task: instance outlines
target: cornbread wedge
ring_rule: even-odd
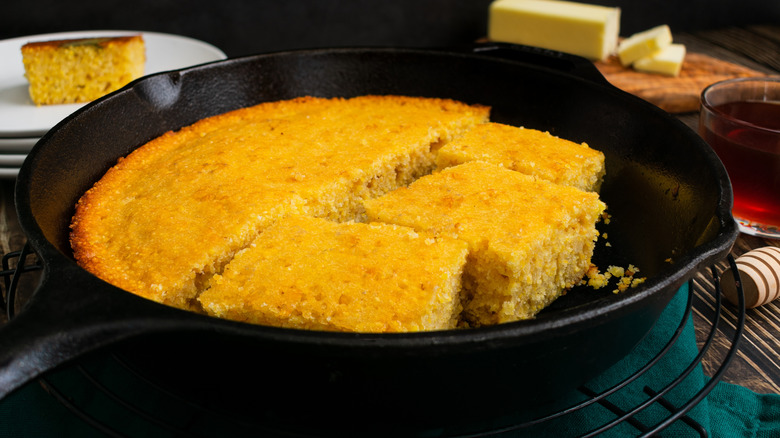
[[[303,215],[346,221],[364,217],[363,201],[402,186],[434,169],[436,148],[488,118],[489,108],[447,100],[391,96],[363,96],[350,99],[327,99],[308,97],[262,104],[202,120],[176,132],[170,132],[140,147],[113,167],[78,202],[72,223],[71,242],[76,260],[84,268],[112,284],[155,301],[185,309],[200,310],[196,295],[207,287],[212,274],[219,273],[236,252],[248,246],[261,231],[286,216]]]
[[[602,152],[592,149],[585,143],[580,144],[554,136],[547,132],[495,123],[485,123],[478,126],[440,149],[437,159],[437,164],[440,169],[475,160],[492,162],[513,170],[557,183],[571,186],[588,191],[598,191],[605,173],[604,156]]]
[[[245,322],[302,329],[367,332],[404,332],[455,328],[460,311],[460,290],[461,274],[468,250],[465,242],[446,237],[435,238],[406,227],[382,224],[336,223],[323,219],[298,216],[281,220],[265,230],[251,246],[239,252],[222,273],[212,278],[211,287],[200,295],[199,300],[209,315]]]
[[[146,61],[145,44],[141,34],[132,36],[74,39],[26,43],[21,49],[26,78],[29,82],[29,93],[32,100],[36,105],[44,105],[89,102],[118,89],[143,75]]]
[[[406,226],[420,231],[455,237],[468,243],[470,251],[464,273],[464,320],[471,325],[486,325],[530,318],[580,280],[588,269],[598,233],[595,225],[605,207],[596,194],[542,180],[489,163],[473,161],[421,178],[406,188],[401,188],[377,199],[365,201],[369,220]]]

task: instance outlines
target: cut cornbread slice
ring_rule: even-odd
[[[369,220],[408,226],[423,231],[452,236],[468,242],[470,252],[464,272],[464,318],[469,324],[484,325],[531,318],[568,288],[577,283],[587,271],[598,234],[595,225],[605,207],[596,194],[542,180],[489,163],[473,161],[421,178],[407,188],[401,188],[379,198],[365,202]]]
[[[418,233],[410,228],[384,224],[336,223],[324,219],[296,216],[281,220],[264,231],[251,246],[239,252],[226,267],[224,273],[213,278],[209,289],[200,295],[199,300],[209,315],[245,322],[293,328],[338,331],[373,332],[404,332],[455,328],[460,310],[460,287],[462,271],[468,250],[466,243],[455,239]]]
[[[199,308],[195,297],[237,252],[248,245],[261,230],[287,215],[300,214],[344,221],[363,217],[362,201],[410,182],[435,168],[434,149],[488,117],[489,109],[448,100],[390,96],[363,96],[350,99],[303,98],[262,104],[202,120],[176,132],[170,132],[140,147],[113,167],[78,202],[72,223],[71,242],[77,263],[104,280],[145,297],[181,308]]]
[[[579,55],[593,60],[604,59],[616,49],[620,28],[620,8],[608,7],[575,2],[552,0],[495,0],[489,7],[488,35],[491,40],[539,47]]]
[[[634,34],[619,43],[617,53],[620,61],[623,66],[629,66],[639,59],[650,55],[669,46],[672,42],[672,36],[671,31],[668,25],[660,25],[645,31]]]
[[[21,49],[26,78],[29,82],[29,93],[33,102],[38,105],[88,102],[118,89],[143,75],[146,57],[144,40],[141,35],[61,40],[26,43]]]
[[[650,73],[655,73],[673,77],[679,76],[681,70],[683,65],[686,53],[686,47],[682,44],[671,44],[665,48],[648,56],[641,58],[634,62],[633,67],[638,71]]]
[[[437,164],[440,169],[476,160],[492,162],[513,170],[560,184],[568,185],[590,191],[598,191],[605,171],[603,153],[591,148],[585,143],[580,144],[556,137],[547,132],[495,123],[486,123],[477,126],[465,134],[440,149],[437,159]]]

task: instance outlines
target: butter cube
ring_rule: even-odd
[[[679,76],[686,53],[686,47],[682,44],[671,44],[664,49],[648,56],[641,58],[633,63],[633,67],[638,71],[652,73],[656,73],[671,76]]]
[[[488,36],[491,40],[539,47],[574,54],[593,60],[604,59],[616,50],[618,41],[620,20],[620,9],[615,7],[606,7],[559,0],[496,0],[490,5],[489,14]]]
[[[672,44],[672,35],[668,25],[661,25],[645,31],[634,34],[622,41],[618,46],[617,50],[620,61],[623,66],[629,66],[639,59],[645,57],[663,49]]]

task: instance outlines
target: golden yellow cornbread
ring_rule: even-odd
[[[78,202],[72,223],[71,242],[78,264],[111,284],[156,301],[186,309],[200,310],[196,297],[233,257],[235,253],[248,246],[260,232],[283,217],[304,215],[337,221],[360,220],[364,216],[363,201],[402,186],[434,169],[436,148],[488,118],[489,108],[447,100],[393,96],[363,96],[350,99],[328,99],[308,97],[262,104],[202,120],[194,124],[152,140],[118,162]]]
[[[500,164],[507,168],[560,184],[567,185],[590,191],[598,191],[605,173],[604,156],[602,152],[592,149],[585,143],[580,144],[554,136],[547,132],[491,122],[479,125],[464,135],[441,148],[437,158],[437,164],[440,169],[475,160],[485,161]]]
[[[485,325],[531,318],[568,288],[578,283],[590,266],[590,261],[598,234],[595,225],[605,208],[597,194],[535,178],[491,163],[472,161],[421,178],[406,188],[401,188],[365,203],[368,218],[373,221],[402,225],[424,232],[450,236],[466,241],[470,251],[464,273],[463,286],[464,307],[463,318],[471,325]]]
[[[268,228],[247,248],[238,252],[222,274],[214,277],[209,288],[200,295],[199,300],[207,313],[213,316],[251,323],[292,328],[337,331],[375,332],[406,332],[455,328],[460,314],[460,289],[461,275],[468,250],[465,241],[419,233],[409,228],[385,224],[339,223],[317,218],[295,216],[283,219]]]
[[[21,49],[26,78],[29,82],[29,93],[32,100],[36,105],[79,103],[91,101],[118,89],[143,75],[146,58],[144,41],[141,35],[131,36],[71,39],[26,43]]]

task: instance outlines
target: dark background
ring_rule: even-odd
[[[287,49],[344,46],[391,46],[436,47],[465,44],[486,35],[489,0],[193,0],[186,1],[158,0],[119,1],[115,0],[83,0],[75,2],[59,0],[3,0],[0,9],[0,39],[62,31],[111,29],[151,31],[184,35],[208,42],[222,49],[231,57]],[[669,24],[675,33],[748,24],[780,24],[780,0],[589,0],[588,3],[622,7],[621,35],[626,35],[660,24]]]

